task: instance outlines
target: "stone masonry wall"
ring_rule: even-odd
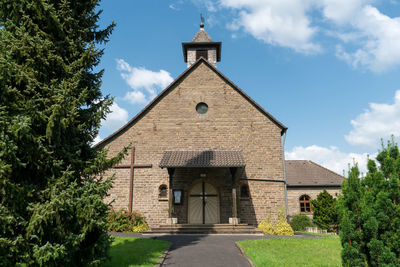
[[[215,47],[205,47],[200,49],[205,50],[207,50],[208,54],[208,62],[214,66],[215,67],[217,67],[217,52]],[[189,67],[196,62],[196,48],[188,48],[187,53],[187,67]]]
[[[330,194],[334,197],[337,197],[340,192],[340,188],[336,188],[326,187],[328,188],[320,187],[299,187],[295,188],[288,188],[287,192],[288,198],[288,204],[289,216],[292,217],[295,215],[300,213],[300,205],[299,198],[303,195],[307,195],[311,197],[311,200],[316,199],[318,194],[324,190],[325,189]]]
[[[150,225],[156,225],[164,223],[168,215],[168,201],[158,199],[159,187],[162,184],[168,185],[168,171],[158,167],[164,151],[174,149],[241,149],[246,165],[242,178],[259,179],[283,179],[281,136],[281,129],[252,105],[204,63],[200,63],[139,120],[134,124],[102,145],[108,148],[110,156],[114,155],[131,142],[136,147],[135,164],[153,164],[153,168],[143,169],[135,169],[133,209],[142,212]],[[251,181],[240,181],[249,185],[251,198],[241,202],[239,211],[243,221],[255,224],[265,218],[268,211],[275,219],[277,208],[285,205],[283,184],[279,182]],[[115,200],[113,204],[115,208],[128,208],[128,201],[129,169],[114,169],[110,172],[117,174],[114,186],[107,201]],[[199,178],[197,174],[185,174],[186,184],[177,178],[176,183],[185,190],[193,180]],[[195,107],[200,101],[208,104],[208,113],[200,115],[196,112]],[[224,188],[221,193],[224,202],[229,203],[231,191]],[[221,221],[225,222],[231,211],[226,204],[226,211],[221,211]],[[128,155],[121,164],[130,164],[130,155]],[[221,170],[216,176],[222,176],[226,170]],[[180,215],[181,221],[185,222],[185,215]]]

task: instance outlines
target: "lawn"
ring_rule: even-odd
[[[107,267],[112,266],[152,266],[157,265],[159,261],[161,256],[166,249],[169,245],[169,243],[165,241],[149,239],[141,238],[132,238],[115,237],[114,242],[112,243],[110,251],[111,261],[105,263],[103,266]]]
[[[266,239],[243,241],[239,241],[238,244],[242,247],[246,254],[252,261],[254,265],[258,267],[263,266],[306,266],[310,267],[323,266],[341,266],[341,246],[339,237],[335,236],[329,236],[316,239],[292,238]]]

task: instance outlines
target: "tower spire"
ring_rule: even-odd
[[[183,53],[184,57],[184,61],[187,62],[187,67],[189,67],[194,63],[201,57],[208,61],[211,64],[216,67],[218,62],[220,61],[221,53],[221,42],[214,42],[208,34],[204,28],[204,18],[202,14],[200,14],[201,23],[200,28],[191,41],[182,43]]]

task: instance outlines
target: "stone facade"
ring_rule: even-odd
[[[215,67],[217,67],[217,52],[216,47],[204,47],[200,48],[203,50],[207,50],[208,58],[208,62],[214,66]],[[196,51],[199,49],[193,48],[189,48],[187,51],[187,67],[189,67],[195,63],[196,61]]]
[[[135,149],[135,164],[152,164],[153,168],[139,168],[134,170],[133,209],[143,213],[148,223],[153,226],[165,223],[168,216],[168,198],[159,198],[159,187],[164,184],[168,186],[169,180],[168,171],[158,166],[165,150],[182,149],[240,149],[247,165],[242,174],[237,177],[238,213],[243,223],[255,224],[263,220],[268,213],[274,221],[279,208],[285,206],[284,183],[277,181],[264,181],[260,179],[284,180],[282,156],[283,151],[281,140],[282,129],[271,118],[260,112],[259,108],[220,75],[216,69],[204,60],[199,60],[193,65],[137,117],[118,132],[103,141],[99,146],[109,149],[109,156],[115,155],[131,142]],[[177,169],[174,175],[173,189],[183,189],[183,205],[175,205],[174,210],[179,223],[187,223],[188,190],[194,182],[201,179],[200,173],[207,173],[206,179],[218,189],[220,206],[220,223],[227,223],[232,214],[232,192],[231,177],[228,168],[211,168],[207,169]],[[107,201],[114,200],[113,205],[115,209],[128,208],[130,169],[111,169],[108,174],[115,173],[115,183]],[[249,185],[250,198],[239,199],[241,184]],[[208,104],[208,112],[204,114],[197,114],[195,107],[200,101]],[[130,164],[130,159],[128,155],[121,164]]]
[[[293,217],[295,215],[300,213],[300,204],[299,200],[302,195],[308,195],[311,199],[312,200],[317,198],[317,195],[325,189],[331,195],[336,198],[340,192],[341,189],[340,186],[336,187],[313,187],[309,186],[311,187],[288,187],[287,191],[288,209],[288,213],[289,217]],[[308,214],[308,215],[312,215],[312,212]]]

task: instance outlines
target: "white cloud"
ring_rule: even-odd
[[[396,137],[400,136],[400,90],[396,91],[393,104],[388,104],[370,103],[369,108],[359,115],[355,119],[351,121],[353,128],[345,137],[346,141],[352,145],[376,149],[379,147],[381,138],[388,140],[393,135]]]
[[[339,25],[343,25],[350,21],[354,18],[354,14],[358,12],[363,6],[373,1],[370,0],[323,0],[321,1],[316,1],[316,5],[317,4],[321,5],[322,11],[324,17],[333,21]]]
[[[92,143],[93,146],[97,144],[103,140],[98,134],[94,139]]]
[[[127,92],[124,98],[124,99],[129,101],[131,104],[135,104],[144,105],[149,101],[144,93],[140,91],[129,91],[131,92]]]
[[[130,66],[129,64],[122,59],[117,59],[117,69],[121,71],[121,76],[133,90],[133,91],[126,93],[124,99],[128,101],[133,104],[145,104],[150,101],[156,96],[159,89],[163,89],[173,81],[173,79],[168,71],[162,70],[155,72],[142,67],[138,67],[140,68]]]
[[[118,129],[126,123],[127,123],[128,117],[128,112],[124,109],[118,106],[118,105],[115,101],[110,108],[110,113],[107,115],[106,119],[102,121],[102,126],[109,130],[113,132]]]
[[[279,1],[273,0],[220,0],[220,6],[234,10],[236,15],[228,25],[228,29],[235,31],[242,29],[256,38],[269,44],[287,47],[301,53],[312,53],[322,51],[321,45],[315,40],[321,35],[325,35],[337,37],[336,50],[337,57],[344,60],[355,68],[365,68],[375,72],[382,72],[400,64],[400,17],[390,17],[382,13],[375,7],[371,5],[375,0],[283,0]]]
[[[355,68],[360,67],[365,67],[375,72],[381,72],[400,64],[400,17],[392,18],[383,14],[377,9],[369,5],[367,5],[354,13],[350,23],[354,28],[354,32],[358,32],[363,38],[356,43],[360,47],[353,52],[339,51],[340,58],[344,59]]]
[[[178,11],[181,10],[174,5],[175,4],[170,4],[169,7],[170,9]]]
[[[232,29],[238,29],[241,27],[257,39],[261,40],[269,44],[282,46],[290,48],[298,52],[307,53],[319,52],[321,50],[320,46],[312,41],[313,36],[317,33],[317,28],[312,26],[307,13],[311,7],[311,1],[295,0],[284,0],[280,1],[272,0],[221,0],[221,6],[228,8],[237,9],[239,16],[228,26]]]
[[[349,163],[352,167],[354,163],[357,163],[361,172],[366,173],[367,168],[366,166],[369,153],[364,153],[360,154],[356,153],[349,153],[341,152],[338,148],[334,146],[328,147],[323,147],[315,145],[305,147],[301,146],[296,146],[290,151],[285,152],[285,158],[288,160],[311,160],[343,176],[343,170],[346,176],[349,169]],[[375,158],[376,154],[370,156],[371,159]]]

